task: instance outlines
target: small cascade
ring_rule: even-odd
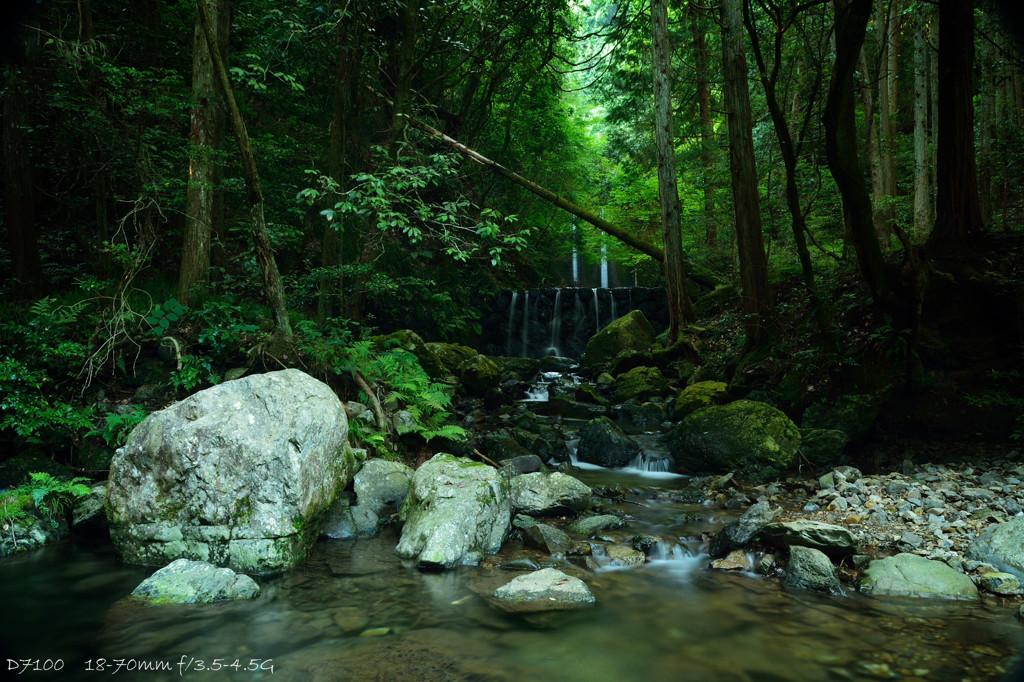
[[[529,311],[530,293],[527,289],[525,293],[523,309],[523,318],[521,324],[521,335],[522,343],[520,356],[524,357],[528,357],[529,345],[529,336],[530,318]]]
[[[561,356],[560,345],[561,323],[562,319],[561,310],[561,303],[562,289],[557,289],[556,291],[551,319],[551,341],[547,351],[547,355],[557,356]]]
[[[650,475],[660,478],[665,477],[675,477],[682,476],[674,471],[674,460],[667,457],[652,457],[651,455],[656,453],[641,452],[625,469],[635,473]]]
[[[514,324],[514,321],[518,292],[512,292],[511,302],[509,306],[508,331],[507,335],[505,355],[510,357],[512,354],[512,344],[513,332],[516,328]]]
[[[594,333],[597,334],[602,328],[600,322],[600,308],[598,294],[598,288],[593,288],[593,308],[595,320],[595,329]]]
[[[602,243],[601,250],[601,255],[600,284],[601,288],[607,289],[609,286],[609,264],[607,256],[607,247]]]

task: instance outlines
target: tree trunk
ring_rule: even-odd
[[[691,8],[692,30],[695,42],[696,60],[698,109],[701,123],[701,161],[703,173],[701,181],[703,200],[703,216],[705,227],[705,243],[713,248],[717,242],[717,227],[714,209],[713,184],[711,180],[714,171],[713,162],[714,131],[711,119],[710,107],[709,62],[706,33],[701,23],[702,10]]]
[[[262,189],[246,127],[234,97],[226,67],[218,49],[212,21],[206,0],[198,0],[201,22],[207,45],[221,90],[241,157],[250,215],[253,223],[253,234],[257,257],[263,278],[264,291],[269,303],[275,323],[275,335],[289,342],[293,337],[285,301],[284,287],[275,260],[266,225]]]
[[[925,234],[931,221],[931,202],[930,197],[927,119],[928,113],[928,44],[927,40],[928,24],[928,12],[919,7],[915,29],[914,78],[914,155],[915,162],[914,227],[915,238]]]
[[[862,79],[860,88],[864,111],[865,125],[865,142],[869,156],[873,206],[872,219],[875,230],[881,236],[886,230],[884,223],[885,219],[880,209],[883,204],[885,185],[883,178],[883,165],[880,146],[880,138],[875,115],[875,107],[870,74],[864,49],[862,45],[859,57],[859,69]]]
[[[929,54],[930,62],[929,66],[930,80],[930,111],[932,151],[931,174],[931,186],[933,191],[932,204],[932,211],[933,217],[937,204],[937,182],[938,150],[937,143],[939,132],[938,99],[938,83],[939,79],[938,56],[939,34],[939,16],[935,10],[929,12],[931,21],[929,27]]]
[[[742,308],[746,333],[746,349],[752,349],[767,341],[770,325],[771,304],[769,296],[766,258],[763,242],[757,179],[752,136],[752,124],[740,0],[722,0],[724,93],[727,114],[732,186],[736,223],[737,246],[740,266]]]
[[[974,25],[973,0],[940,0],[939,85],[939,121],[937,175],[937,201],[935,222],[927,244],[930,252],[939,253],[966,242],[982,225],[978,196],[974,141],[973,91]]]
[[[663,264],[666,280],[669,315],[668,345],[674,343],[678,338],[681,324],[693,318],[693,308],[687,292],[681,237],[680,207],[677,184],[671,93],[670,48],[668,36],[668,17],[666,0],[651,0],[652,36],[652,63],[655,103],[655,134],[658,159],[658,176],[663,238],[665,254]]]
[[[199,17],[195,23],[192,80],[193,104],[190,113],[189,145],[193,155],[190,159],[186,203],[185,231],[178,287],[178,300],[188,305],[194,301],[194,287],[206,280],[210,265],[215,221],[215,198],[219,176],[219,162],[215,155],[221,143],[222,115],[218,102],[217,83],[214,66]],[[222,38],[230,29],[228,0],[208,0],[217,44],[223,44]]]
[[[980,109],[979,113],[978,152],[978,183],[979,207],[982,224],[987,225],[991,223],[992,211],[991,189],[992,167],[992,134],[996,87],[994,63],[995,57],[991,41],[983,38],[980,42],[980,56],[979,73],[981,77],[979,92]],[[993,38],[998,30],[989,12],[984,17],[984,28],[983,33]]]
[[[826,140],[826,153],[830,170],[841,193],[849,237],[853,242],[860,270],[876,302],[895,310],[897,304],[885,270],[883,257],[873,224],[871,202],[858,157],[856,124],[854,113],[853,74],[863,44],[867,23],[871,13],[871,0],[834,0],[836,53],[829,92],[823,118]]]
[[[897,57],[896,0],[889,0],[879,5],[877,25],[882,32],[878,57],[879,121],[878,149],[880,169],[881,195],[874,208],[878,216],[875,223],[879,238],[884,246],[888,246],[891,240],[895,217],[896,173],[894,156],[895,140],[895,125],[893,120],[896,110]]]

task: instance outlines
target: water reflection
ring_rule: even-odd
[[[694,508],[673,504],[655,496],[650,478],[639,475],[617,483],[630,489],[631,528],[622,535],[653,531],[667,540],[662,557],[639,568],[591,573],[574,566],[565,568],[586,580],[599,601],[593,609],[550,614],[510,615],[492,608],[485,596],[517,574],[494,567],[464,568],[440,574],[422,574],[393,555],[396,537],[321,543],[303,567],[286,575],[261,580],[263,595],[256,600],[201,607],[140,607],[122,599],[152,570],[120,565],[109,546],[71,543],[0,562],[0,591],[5,613],[0,632],[7,657],[65,658],[66,667],[59,679],[97,679],[83,669],[86,661],[97,657],[165,661],[177,666],[182,656],[207,661],[272,661],[274,670],[179,674],[177,670],[120,676],[127,679],[282,680],[556,680],[587,682],[630,680],[712,681],[925,679],[938,681],[999,679],[1009,669],[1011,653],[1022,645],[1022,631],[1011,604],[881,600],[855,594],[843,599],[784,589],[777,581],[707,569],[697,540],[686,540],[695,528],[715,521],[693,519]],[[525,554],[523,547],[510,542],[497,563]]]

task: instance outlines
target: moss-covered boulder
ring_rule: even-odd
[[[501,373],[498,367],[489,357],[482,355],[475,355],[464,360],[457,368],[457,375],[463,386],[470,395],[484,396],[489,390],[497,388],[501,381]]]
[[[676,420],[680,420],[698,409],[723,403],[728,395],[728,386],[725,382],[715,381],[701,381],[688,386],[676,396],[673,411]]]
[[[448,374],[455,375],[458,367],[462,362],[478,354],[477,351],[469,347],[457,344],[434,342],[429,342],[425,344],[427,350],[433,353],[438,359],[444,367]]]
[[[497,553],[510,529],[511,524],[509,483],[492,467],[440,452],[419,468],[413,477],[412,485],[399,514],[399,520],[404,524],[395,553],[401,557],[415,559],[420,567],[434,570],[479,563],[485,554]]]
[[[784,413],[769,405],[753,401],[743,400],[720,406],[712,406],[696,410],[685,418],[668,436],[666,440],[675,459],[678,471],[682,473],[710,472],[715,473],[734,471],[739,479],[757,483],[780,479],[795,459],[800,446],[800,431]]]
[[[532,358],[501,356],[488,356],[491,361],[498,367],[500,376],[502,381],[513,378],[523,381],[527,381],[533,378],[540,370],[540,361],[536,359]]]
[[[580,402],[603,406],[609,405],[609,401],[600,394],[594,384],[586,383],[580,383],[575,390],[575,401]]]
[[[664,395],[669,389],[668,381],[657,367],[637,367],[617,377],[613,392],[614,399],[620,403],[629,400],[634,400],[638,402],[644,402]]]
[[[640,351],[650,348],[655,343],[656,331],[641,311],[634,310],[614,321],[589,340],[583,358],[583,364],[588,367],[594,367],[608,362],[625,349]]]
[[[443,378],[449,373],[445,366],[434,352],[428,348],[426,344],[420,336],[411,330],[406,329],[397,331],[387,335],[376,336],[372,338],[373,342],[382,348],[399,347],[413,354],[417,359],[422,367],[432,380],[439,380]]]

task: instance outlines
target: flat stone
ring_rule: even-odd
[[[493,593],[496,602],[502,609],[513,612],[527,612],[574,609],[592,605],[597,601],[594,595],[583,581],[553,568],[546,568],[526,575],[516,577]]]
[[[855,554],[860,543],[857,537],[849,530],[840,526],[807,520],[797,521],[772,523],[764,527],[760,534],[764,540],[778,547],[788,547],[796,545],[814,548],[831,555]]]
[[[889,596],[923,598],[942,598],[966,600],[975,600],[979,598],[978,591],[970,577],[958,572],[941,561],[930,560],[913,554],[902,553],[891,557],[871,562],[865,572],[860,587],[861,591],[869,594]]]
[[[712,560],[710,564],[711,568],[719,570],[727,570],[750,571],[753,567],[751,559],[745,551],[737,549],[730,552],[724,557]]]
[[[218,568],[206,562],[179,559],[157,571],[137,586],[131,594],[132,598],[154,604],[201,604],[219,601],[251,598],[259,595],[260,589],[253,579],[246,575],[238,574],[228,568]]]
[[[569,525],[569,530],[582,535],[589,536],[606,529],[613,528],[618,528],[624,526],[625,522],[617,516],[607,514],[579,519]]]

